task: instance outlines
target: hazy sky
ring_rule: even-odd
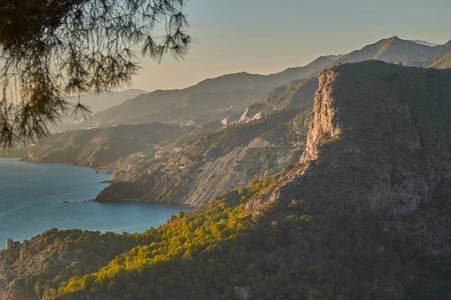
[[[190,26],[188,32],[194,40],[189,53],[184,60],[177,61],[168,55],[160,64],[145,58],[141,62],[142,69],[133,78],[132,87],[146,90],[183,88],[195,84],[203,79],[215,77],[228,73],[245,71],[251,73],[267,74],[281,71],[289,67],[304,66],[319,56],[331,54],[343,54],[388,37],[397,36],[402,39],[417,39],[442,44],[451,39],[451,0],[301,0],[191,0],[187,3],[186,12]]]

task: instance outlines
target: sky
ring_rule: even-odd
[[[424,40],[434,43],[443,44],[451,39],[451,0],[377,0],[372,1],[368,0],[188,0],[185,10],[189,24],[188,32],[194,40],[187,55],[183,60],[177,60],[169,56],[164,57],[161,63],[145,58],[141,58],[141,69],[132,79],[131,87],[151,91],[158,89],[179,89],[193,85],[202,80],[230,73],[243,72],[266,74],[280,72],[287,68],[305,65],[322,55],[344,54],[389,37],[396,36],[402,39],[413,40]]]

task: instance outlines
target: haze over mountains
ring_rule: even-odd
[[[221,112],[223,117],[227,116],[227,112],[233,112],[237,109],[255,102],[275,87],[285,84],[293,80],[305,78],[317,74],[325,67],[340,63],[347,63],[373,59],[396,63],[410,61],[412,65],[418,65],[424,60],[432,56],[445,54],[451,51],[451,41],[442,45],[428,46],[422,43],[399,39],[395,36],[377,42],[345,55],[333,55],[320,57],[306,66],[291,68],[279,73],[267,75],[262,75],[243,73],[230,74],[211,79],[204,80],[196,85],[180,90],[158,90],[127,101],[118,106],[114,107],[95,115],[75,128],[99,126],[109,126],[117,124],[132,124],[156,121],[167,123],[181,123],[190,121],[203,114],[215,113]]]
[[[73,116],[64,119],[63,123],[54,128],[56,132],[101,126],[108,126],[120,124],[134,124],[151,122],[201,124],[216,118],[229,118],[235,113],[240,112],[243,107],[257,101],[272,89],[296,79],[305,78],[309,76],[317,76],[319,71],[325,67],[340,63],[347,63],[373,59],[419,67],[448,68],[451,64],[451,41],[442,45],[438,45],[416,40],[412,41],[400,39],[394,36],[364,47],[344,55],[332,55],[320,57],[305,67],[293,67],[279,73],[268,75],[263,75],[244,73],[229,74],[211,79],[207,79],[194,86],[179,90],[159,90],[149,93],[145,91],[132,89],[121,92],[103,92],[99,94],[95,93],[81,96],[80,101],[90,108],[92,117],[82,122],[83,116],[79,115],[75,120]],[[74,104],[79,100],[75,97],[68,100]]]
[[[116,124],[130,124],[154,121],[169,123],[178,123],[188,121],[202,114],[213,111],[224,110],[236,106],[241,107],[256,101],[266,93],[276,87],[293,80],[303,78],[319,71],[334,60],[330,57],[321,57],[304,67],[291,68],[279,73],[268,75],[261,75],[245,73],[230,74],[211,79],[207,79],[194,86],[180,90],[159,90],[127,101],[120,105],[98,114],[79,125],[88,127],[97,124],[104,126]]]
[[[68,99],[69,103],[75,104],[79,101],[87,106],[88,106],[92,114],[95,114],[115,106],[119,105],[125,101],[125,100],[134,98],[139,95],[148,93],[147,91],[136,89],[129,89],[122,91],[118,92],[110,91],[104,91],[94,92],[80,96],[79,100],[78,97],[72,97]]]
[[[88,108],[90,112],[89,115],[95,115],[95,114],[121,104],[126,100],[134,98],[139,95],[148,93],[147,91],[136,89],[130,89],[118,92],[110,91],[104,91],[94,92],[76,97],[71,97],[67,99],[68,103],[72,105],[76,105],[79,101]],[[60,132],[65,131],[72,130],[78,126],[76,125],[86,117],[81,114],[75,115],[70,115],[65,117],[60,124],[55,125],[57,126],[52,126],[52,132]]]

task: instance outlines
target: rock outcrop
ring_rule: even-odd
[[[414,212],[420,204],[431,200],[438,185],[448,180],[451,175],[451,162],[449,145],[451,144],[451,70],[429,70],[403,67],[376,61],[368,61],[361,63],[344,65],[323,71],[320,77],[320,85],[316,94],[305,151],[301,157],[300,162],[305,168],[299,168],[292,174],[293,178],[273,197],[277,198],[294,197],[293,193],[299,197],[325,197],[379,210],[387,209],[392,215],[404,215]]]
[[[287,164],[295,162],[303,149],[311,106],[301,108],[289,109],[271,114],[260,120],[244,124],[240,124],[193,137],[191,141],[178,147],[165,147],[160,150],[155,149],[139,155],[131,155],[109,166],[115,173],[111,184],[98,195],[96,201],[108,202],[125,200],[131,198],[136,198],[148,202],[161,202],[183,204],[193,206],[198,206],[231,190],[243,187],[255,178],[265,178],[281,171]]]

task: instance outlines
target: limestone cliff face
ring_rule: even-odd
[[[309,133],[307,136],[306,148],[301,158],[301,162],[312,160],[317,158],[317,150],[318,146],[327,139],[336,137],[341,133],[340,129],[334,117],[336,112],[336,107],[332,94],[332,87],[336,73],[331,70],[326,70],[321,75],[319,79],[319,87],[315,94],[314,106],[309,127]]]
[[[369,208],[379,211],[386,211],[393,216],[407,215],[416,212],[421,205],[426,205],[433,200],[439,186],[446,185],[451,176],[451,160],[450,156],[451,132],[451,70],[439,70],[408,68],[376,61],[369,61],[361,63],[337,66],[321,73],[319,89],[316,94],[307,140],[306,149],[301,158],[299,166],[283,176],[273,191],[259,197],[253,205],[257,208],[269,199],[275,201],[290,201],[294,198],[319,198],[351,204],[359,208]]]

